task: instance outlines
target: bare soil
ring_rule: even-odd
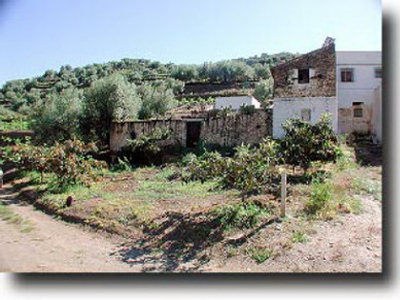
[[[302,214],[307,195],[301,188],[289,189],[287,204],[287,217],[282,220],[271,215],[271,221],[248,231],[225,231],[208,213],[216,204],[230,202],[222,195],[213,195],[209,197],[190,197],[179,199],[161,198],[152,202],[152,211],[145,210],[152,222],[146,227],[137,227],[131,222],[121,227],[126,235],[112,234],[86,226],[61,221],[61,217],[73,222],[84,222],[96,207],[110,205],[104,198],[95,197],[61,210],[58,218],[47,215],[21,200],[19,193],[12,192],[13,185],[7,183],[0,191],[0,200],[30,227],[28,231],[19,224],[0,219],[0,271],[7,272],[291,272],[348,272],[353,273],[382,271],[382,206],[380,194],[382,172],[380,165],[381,149],[359,142],[355,159],[363,166],[341,173],[336,179],[336,187],[351,193],[351,197],[359,200],[360,208],[354,211],[340,210],[331,218],[308,219]],[[138,186],[137,179],[129,179],[107,184],[107,192],[117,195],[130,195]],[[112,220],[123,213],[122,209],[108,210],[104,220]],[[259,260],[254,258],[254,249],[269,250],[258,255]],[[154,174],[144,174],[143,180],[150,180]],[[260,195],[259,201],[267,203],[270,199]],[[356,178],[359,185],[354,186],[349,183]],[[309,189],[309,185],[303,185],[303,189]]]
[[[224,247],[220,242],[204,250],[203,255],[191,260],[191,253],[176,252],[173,256],[173,242],[164,244],[172,251],[167,255],[161,254],[153,249],[144,247],[144,239],[125,239],[119,236],[95,232],[81,225],[70,224],[53,218],[14,198],[14,194],[1,192],[1,201],[8,203],[14,213],[31,222],[33,229],[30,233],[22,233],[18,225],[0,221],[0,270],[4,272],[123,272],[168,271],[225,272],[381,272],[382,264],[381,231],[381,203],[369,197],[362,197],[362,211],[359,215],[345,214],[331,221],[316,221],[307,235],[307,242],[288,244],[288,228],[291,228],[290,222],[274,223],[260,230],[253,239],[255,243],[266,245],[274,250],[274,255],[264,262],[259,264],[245,255],[238,255],[227,258]],[[182,215],[174,221],[182,223]]]
[[[275,250],[275,255],[263,263],[257,265],[251,260],[238,256],[206,267],[203,271],[220,272],[304,272],[343,273],[382,272],[382,230],[381,203],[369,197],[363,197],[362,202],[362,211],[359,215],[351,214],[343,214],[339,218],[329,221],[316,221],[307,235],[307,242],[287,243],[287,232],[285,232],[285,226],[291,227],[288,223],[277,224],[259,234],[258,240],[264,238],[268,246]]]
[[[92,232],[83,226],[71,224],[57,220],[35,209],[31,205],[27,205],[23,202],[18,202],[14,194],[6,193],[2,190],[0,194],[0,200],[7,203],[14,213],[29,221],[33,229],[29,232],[22,232],[18,224],[11,224],[0,219],[0,271],[5,272],[133,272],[140,272],[140,267],[130,266],[122,262],[115,256],[110,255],[121,241],[119,237],[106,235]]]

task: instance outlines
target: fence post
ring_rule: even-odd
[[[281,200],[280,215],[281,217],[285,217],[286,213],[286,190],[287,176],[286,171],[283,171],[281,175]]]

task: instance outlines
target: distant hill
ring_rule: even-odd
[[[59,71],[48,70],[41,76],[28,79],[18,79],[6,82],[0,90],[0,104],[5,105],[14,111],[23,111],[41,99],[45,99],[51,94],[60,94],[63,90],[74,88],[82,91],[95,81],[116,73],[124,75],[129,81],[138,85],[148,82],[168,81],[168,85],[172,87],[177,99],[201,97],[206,98],[212,96],[239,94],[251,94],[257,82],[268,79],[270,75],[269,67],[293,58],[297,55],[287,52],[283,52],[272,55],[264,54],[247,58],[241,58],[197,65],[189,65],[163,64],[159,62],[142,59],[130,59],[126,58],[116,61],[73,68],[69,65],[61,66]]]

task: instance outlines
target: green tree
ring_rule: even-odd
[[[92,86],[84,92],[83,105],[82,130],[85,136],[91,139],[97,139],[104,144],[108,144],[110,127],[113,121],[125,121],[137,119],[138,112],[141,106],[141,100],[138,94],[135,84],[129,83],[124,76],[118,74],[109,76],[104,79],[94,82]]]
[[[258,82],[255,86],[255,88],[253,94],[254,97],[259,100],[264,101],[273,97],[273,84],[272,79],[268,79]]]
[[[33,111],[31,126],[35,132],[38,139],[45,142],[50,143],[57,141],[61,141],[75,137],[79,135],[79,121],[82,111],[82,100],[81,102],[82,93],[75,89],[64,89],[59,95],[55,93],[50,95],[46,99],[38,101]]]
[[[143,85],[139,88],[139,92],[142,99],[142,105],[139,111],[139,119],[148,119],[153,117],[162,116],[170,109],[175,105],[174,95],[172,90],[165,81],[160,81],[152,84],[148,83]]]

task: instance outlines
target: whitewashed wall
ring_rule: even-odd
[[[337,71],[338,93],[337,95],[338,99],[338,108],[346,108],[351,107],[353,102],[364,102],[364,105],[371,106],[375,96],[375,89],[381,85],[382,78],[375,78],[375,68],[378,68],[382,66],[382,55],[380,51],[337,51]],[[352,68],[354,71],[354,82],[341,82],[341,68]]]
[[[278,98],[274,99],[273,112],[273,138],[281,138],[285,135],[281,125],[288,119],[296,117],[301,118],[301,113],[302,109],[311,109],[311,123],[315,123],[319,121],[321,114],[328,113],[332,115],[333,127],[334,131],[337,132],[337,101],[336,97],[313,97],[309,98],[304,97],[300,98]]]
[[[248,105],[249,106],[254,104],[255,108],[260,108],[261,104],[258,100],[251,96],[236,96],[234,97],[217,97],[216,100],[215,105],[215,109],[222,109],[222,108],[231,106],[233,110],[237,110],[244,104]]]

